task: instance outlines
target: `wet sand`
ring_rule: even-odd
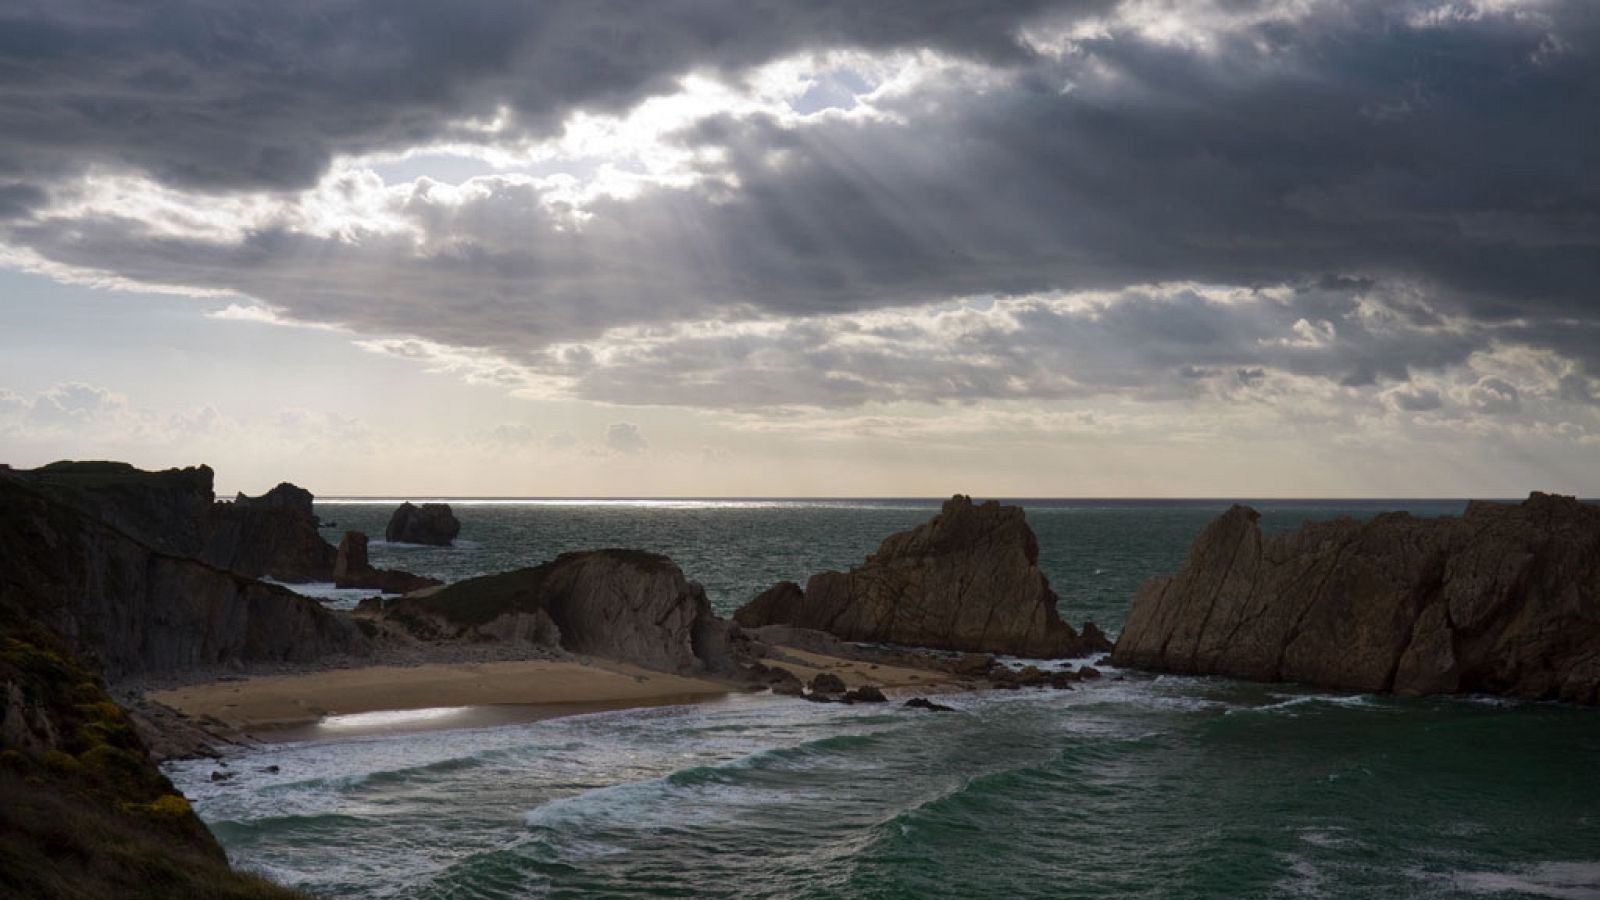
[[[217,681],[148,693],[147,698],[202,722],[213,720],[231,729],[264,737],[338,717],[407,710],[432,710],[468,707],[520,706],[546,710],[553,716],[596,709],[684,702],[725,694],[731,687],[715,681],[670,675],[620,663],[585,663],[561,661],[517,661],[462,664],[434,664],[415,666],[374,666],[306,674],[261,676],[235,681]]]
[[[539,660],[367,667],[213,681],[149,692],[146,699],[171,708],[201,726],[270,741],[333,739],[375,734],[491,726],[608,710],[714,701],[740,688],[717,680],[678,676],[611,661],[584,662]],[[824,670],[836,673],[851,687],[872,684],[898,694],[969,686],[946,673],[850,660],[782,646],[780,658],[765,659],[766,664],[788,669],[805,682]]]

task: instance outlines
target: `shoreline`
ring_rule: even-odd
[[[220,742],[237,743],[242,739],[269,743],[501,725],[603,711],[719,701],[736,694],[765,694],[742,685],[710,678],[674,675],[616,661],[540,659],[442,662],[402,665],[383,664],[242,677],[232,675],[142,691],[140,700],[171,711],[185,727],[202,729]],[[788,670],[806,682],[822,671],[833,672],[852,688],[871,684],[890,692],[971,690],[980,683],[943,672],[848,659],[785,646],[763,663]]]

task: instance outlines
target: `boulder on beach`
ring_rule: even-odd
[[[1346,517],[1266,538],[1261,534],[1256,510],[1236,505],[1204,529],[1179,574],[1150,580],[1140,588],[1111,659],[1115,665],[1194,674],[1218,674],[1265,681],[1291,681],[1352,690],[1423,694],[1479,692],[1592,704],[1600,701],[1600,509],[1567,497],[1535,493],[1519,505],[1474,501],[1461,517],[1420,518],[1393,512],[1363,523]]]
[[[824,572],[810,578],[805,588],[783,581],[736,611],[734,621],[747,628],[782,625],[825,631],[847,641],[888,643],[941,649],[1042,658],[1084,655],[1109,649],[1111,644],[1091,625],[1081,635],[1060,618],[1056,597],[1038,566],[1038,544],[1021,508],[991,501],[977,505],[968,497],[956,495],[928,523],[884,539],[878,551],[848,573]]]
[[[829,672],[820,672],[811,679],[809,686],[811,692],[819,694],[841,694],[847,691],[847,686],[839,675]]]
[[[443,584],[440,580],[397,570],[382,570],[371,567],[368,556],[369,537],[358,531],[349,531],[344,534],[338,547],[333,576],[334,585],[339,588],[373,589],[386,593],[406,593]]]
[[[445,546],[451,545],[460,532],[462,526],[447,503],[424,503],[419,506],[404,501],[392,514],[385,531],[385,539],[390,542]]]

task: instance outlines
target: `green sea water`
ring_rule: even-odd
[[[212,762],[180,763],[170,770],[236,862],[325,896],[373,898],[646,897],[1600,897],[1600,717],[1590,710],[1480,698],[1401,700],[1274,685],[1113,672],[1077,691],[994,692],[943,697],[956,713],[819,705],[755,694],[704,704],[594,714],[499,727],[337,738],[268,747],[228,760],[234,779],[212,783]],[[937,503],[789,504],[458,504],[464,538],[456,549],[373,546],[375,561],[452,578],[533,563],[563,550],[620,544],[670,553],[725,611],[775,580],[855,562],[889,532],[924,520]],[[1225,503],[1028,503],[1045,568],[1071,621],[1093,618],[1114,633],[1139,580],[1177,567],[1194,535]],[[1419,514],[1454,514],[1460,502],[1398,504],[1261,503],[1271,531],[1338,514],[1363,516],[1404,504]],[[320,504],[323,518],[378,534],[392,504]],[[394,725],[449,712],[387,715]]]

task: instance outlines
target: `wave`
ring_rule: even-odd
[[[1277,714],[1298,715],[1301,706],[1330,706],[1347,709],[1362,708],[1376,708],[1381,706],[1372,695],[1362,694],[1313,694],[1292,696],[1276,695],[1284,698],[1275,703],[1252,706],[1233,706],[1224,711],[1224,715],[1272,715]]]
[[[1456,887],[1473,894],[1490,895],[1513,893],[1564,900],[1600,900],[1600,862],[1542,862],[1511,871],[1457,873],[1450,878]]]

